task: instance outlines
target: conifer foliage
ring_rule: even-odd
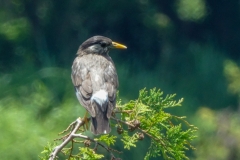
[[[124,154],[124,150],[130,150],[134,147],[138,147],[139,142],[140,143],[145,141],[146,137],[151,140],[150,145],[144,159],[148,160],[152,157],[159,157],[161,156],[165,159],[189,159],[186,155],[186,151],[195,148],[191,145],[191,141],[196,137],[197,128],[187,122],[184,116],[182,117],[176,116],[169,113],[165,112],[166,108],[181,106],[183,99],[175,100],[175,94],[172,94],[164,96],[161,90],[154,88],[148,91],[145,89],[140,90],[138,99],[129,101],[128,103],[124,104],[119,99],[111,118],[112,128],[113,131],[110,134],[100,136],[92,138],[85,135],[86,126],[80,118],[75,121],[65,130],[61,134],[68,133],[57,140],[63,140],[62,144],[48,144],[44,149],[40,157],[42,160],[49,159],[53,160],[63,155],[72,160],[83,159],[101,159],[107,156],[104,152],[100,152],[101,148],[107,151],[111,158],[112,159],[120,159],[120,154]],[[122,143],[124,147],[120,150],[116,150],[117,143]],[[113,132],[115,127],[116,132]]]

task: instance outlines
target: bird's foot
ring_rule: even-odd
[[[84,122],[83,127],[85,131],[88,130],[89,130],[89,124],[90,118],[89,118],[86,116],[82,117],[84,118],[79,117],[79,119],[80,119]]]

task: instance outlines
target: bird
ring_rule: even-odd
[[[116,96],[117,89],[119,85],[117,72],[114,63],[112,59],[109,55],[109,50],[113,48],[120,49],[128,49],[125,45],[115,42],[108,38],[103,36],[94,36],[88,39],[81,44],[77,52],[77,55],[73,62],[72,69],[71,78],[75,89],[75,93],[77,98],[80,103],[87,111],[86,113],[89,113],[91,117],[91,123],[90,130],[94,135],[105,134],[110,133],[111,129],[110,125],[109,120],[116,105]]]

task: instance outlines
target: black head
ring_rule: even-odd
[[[97,54],[106,55],[109,51],[110,48],[113,48],[126,49],[127,47],[118,43],[114,42],[110,39],[106,37],[102,36],[95,36],[88,39],[80,45],[80,46],[79,50],[77,54]]]

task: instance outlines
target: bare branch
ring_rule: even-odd
[[[84,123],[84,121],[82,121],[79,117],[75,122],[71,123],[71,126],[74,126],[74,128],[67,138],[58,146],[55,147],[50,155],[49,160],[54,160],[57,156],[58,153],[71,141],[74,137],[74,136],[78,130]]]
[[[63,137],[65,138],[59,138],[64,140],[61,144],[55,147],[50,155],[49,160],[55,160],[53,159],[57,158],[57,154],[70,142],[75,138],[82,138],[90,141],[94,143],[95,143],[95,149],[97,149],[97,146],[101,146],[102,147],[109,152],[112,158],[116,158],[115,157],[112,152],[112,151],[116,151],[112,149],[93,139],[87,136],[77,133],[80,127],[84,125],[84,121],[82,121],[79,117],[78,119],[70,124],[67,129],[62,132],[63,133],[67,131],[71,126],[72,128],[72,132]]]

